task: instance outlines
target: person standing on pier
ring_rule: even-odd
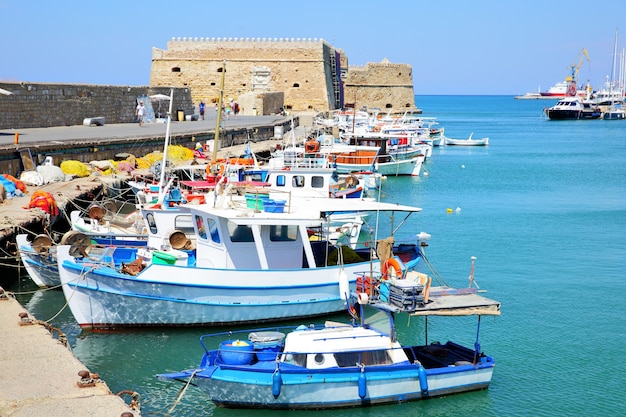
[[[205,109],[205,105],[204,101],[201,100],[199,104],[199,110],[200,120],[204,120]]]
[[[143,118],[145,114],[145,109],[141,100],[136,108],[135,114],[136,114],[138,122],[140,127],[143,125]]]

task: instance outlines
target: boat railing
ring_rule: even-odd
[[[319,156],[319,154],[312,154],[307,154],[296,156],[291,156],[285,155],[284,160],[284,168],[314,169],[325,168],[330,168],[328,157],[324,156]]]

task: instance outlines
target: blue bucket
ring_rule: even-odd
[[[222,363],[230,365],[247,365],[251,363],[254,357],[254,345],[249,343],[231,340],[222,342],[219,347],[219,353]]]

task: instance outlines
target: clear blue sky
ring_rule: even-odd
[[[416,95],[445,94],[520,94],[547,88],[568,76],[570,64],[577,63],[582,47],[588,50],[591,63],[585,61],[579,71],[579,81],[589,80],[596,89],[611,72],[615,32],[619,28],[620,48],[626,47],[626,0],[583,1],[537,0],[518,1],[498,0],[399,0],[393,1],[347,0],[309,0],[152,1],[114,0],[94,2],[86,0],[43,1],[0,0],[0,35],[0,81],[101,84],[142,86],[149,84],[152,47],[167,49],[167,42],[173,37],[321,38],[346,52],[350,65],[362,65],[388,58],[391,62],[411,64]]]

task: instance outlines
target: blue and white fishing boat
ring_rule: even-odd
[[[383,266],[372,249],[377,244],[354,250],[330,242],[325,236],[332,216],[341,213],[394,213],[395,224],[388,224],[390,231],[385,237],[392,236],[408,216],[421,210],[415,207],[369,201],[323,198],[293,199],[288,205],[286,201],[263,200],[253,195],[239,200],[226,192],[216,199],[215,205],[186,205],[179,208],[180,214],[191,218],[195,241],[190,241],[174,229],[156,230],[162,227],[152,220],[162,209],[146,208],[142,210],[151,234],[163,236],[161,240],[149,240],[146,248],[111,247],[92,257],[88,248],[62,245],[57,248],[58,266],[64,295],[77,322],[82,328],[91,330],[143,326],[218,325],[278,320],[327,314],[343,310],[351,289],[355,288],[357,272],[382,270]],[[403,271],[413,269],[420,261],[420,243],[414,237],[412,242],[398,243],[393,250]]]
[[[93,218],[87,217],[81,219],[80,212],[74,210],[71,214],[71,221],[83,226],[75,230],[71,230],[63,235],[58,244],[49,235],[41,234],[33,237],[26,234],[16,234],[16,242],[20,258],[28,274],[35,284],[41,288],[51,288],[60,287],[61,283],[58,268],[57,245],[70,245],[80,242],[83,246],[87,241],[92,257],[101,248],[107,246],[146,247],[149,241],[161,243],[164,239],[181,240],[180,233],[186,233],[186,239],[193,240],[193,229],[191,217],[188,213],[182,213],[172,210],[162,210],[158,213],[152,213],[149,218],[152,224],[160,223],[160,228],[153,227],[150,234],[147,229],[138,231],[134,225],[127,229],[114,226],[107,222],[98,221],[98,215]],[[89,210],[92,217],[97,210]],[[92,209],[96,207],[101,210],[101,205],[93,205]],[[172,231],[177,231],[177,233],[164,234]],[[142,224],[144,219],[140,217]]]
[[[428,296],[428,280],[426,286],[414,282],[410,285],[397,283],[400,292],[411,296],[402,296],[393,301],[382,301],[382,292],[375,294],[371,292],[371,301],[363,292],[359,294],[360,315],[354,314],[351,324],[328,322],[322,325],[309,325],[261,329],[206,335],[199,340],[205,352],[198,367],[180,372],[157,375],[159,379],[192,383],[206,392],[212,402],[219,406],[232,408],[315,409],[354,407],[411,401],[488,388],[495,366],[495,360],[481,351],[477,331],[474,347],[465,347],[452,341],[428,343],[428,330],[425,331],[424,343],[407,345],[399,343],[394,327],[394,314],[404,313],[415,315],[478,315],[480,324],[480,315],[500,315],[500,303],[486,298],[467,288],[463,290],[432,287]],[[375,284],[381,288],[382,280]]]
[[[50,237],[46,235],[38,235],[29,240],[29,235],[25,234],[18,234],[16,237],[16,242],[21,261],[31,279],[38,287],[43,288],[52,287],[60,285],[56,254],[56,250]]]

